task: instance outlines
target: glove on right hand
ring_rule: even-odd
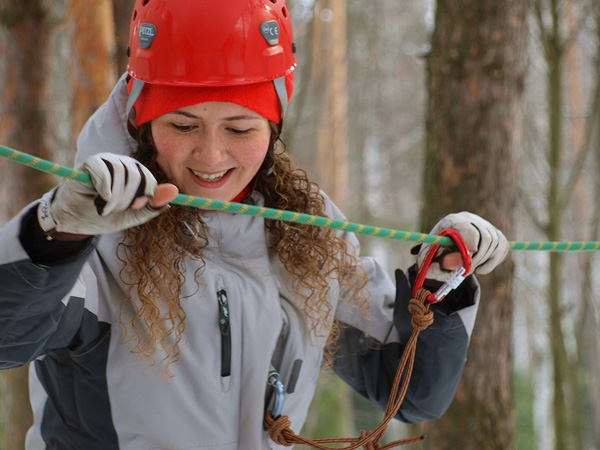
[[[510,250],[510,246],[503,233],[486,220],[470,212],[461,212],[447,215],[432,228],[431,234],[437,235],[446,229],[454,229],[461,235],[471,254],[471,269],[469,273],[486,274],[490,272],[505,259]],[[439,263],[432,262],[426,278],[441,281],[445,281],[450,271],[442,270]],[[419,268],[422,264],[429,252],[430,244],[424,244],[419,250],[417,262]],[[437,256],[448,252],[448,248],[439,247]]]
[[[133,158],[109,153],[99,153],[85,160],[78,169],[90,175],[93,185],[88,185],[72,180],[66,180],[43,197],[38,208],[38,218],[43,229],[47,232],[55,230],[59,232],[80,235],[99,235],[124,230],[144,223],[157,216],[168,207],[154,209],[148,205],[140,209],[131,209],[131,207],[136,198],[153,196],[158,183],[149,170]]]

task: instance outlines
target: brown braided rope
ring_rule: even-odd
[[[413,368],[416,350],[416,346],[419,333],[432,324],[434,320],[433,312],[429,310],[429,304],[427,300],[432,293],[424,288],[420,288],[415,298],[410,300],[408,310],[412,315],[411,324],[413,328],[412,334],[405,348],[397,370],[383,420],[377,427],[369,431],[362,430],[360,437],[352,438],[329,438],[311,439],[295,434],[290,428],[291,422],[288,416],[282,415],[275,419],[272,415],[272,411],[267,411],[264,418],[264,426],[269,430],[269,434],[272,440],[279,445],[290,446],[297,444],[303,444],[321,450],[355,450],[361,447],[365,450],[385,450],[418,442],[424,439],[423,435],[395,441],[385,445],[380,444],[388,425],[398,412],[407,392]],[[350,444],[345,447],[331,447],[326,444]]]

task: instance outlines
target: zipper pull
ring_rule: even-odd
[[[219,322],[220,330],[222,335],[228,335],[230,332],[230,326],[229,307],[227,295],[225,290],[221,290],[217,292],[217,297],[219,304]]]
[[[229,306],[226,290],[221,290],[217,292],[217,298],[219,305],[219,326],[221,337],[221,376],[226,377],[231,375],[231,353],[232,349],[230,323]]]

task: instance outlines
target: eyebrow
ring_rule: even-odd
[[[223,120],[227,121],[246,120],[257,120],[261,117],[246,115],[237,115],[239,116],[235,116],[224,118]],[[169,113],[167,114],[176,114],[184,116],[193,119],[200,119],[202,118],[192,114],[184,111],[176,110]]]
[[[173,114],[182,115],[189,118],[195,119],[199,119],[200,118],[192,114],[183,111],[175,110],[177,111],[172,111],[167,114]]]

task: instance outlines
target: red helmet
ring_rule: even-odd
[[[128,73],[137,80],[154,84],[189,86],[228,86],[254,83],[286,77],[297,66],[291,19],[285,0],[137,0],[133,13],[130,31],[130,41]]]

